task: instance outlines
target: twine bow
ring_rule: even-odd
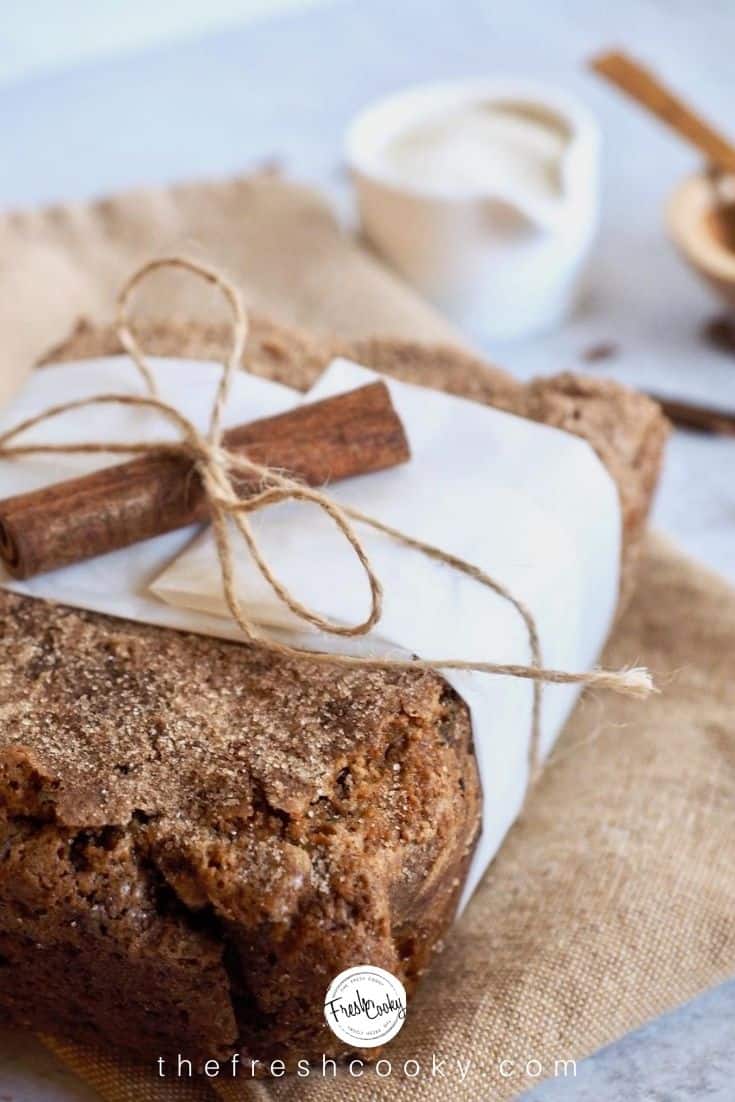
[[[248,332],[247,316],[237,289],[219,271],[182,256],[156,258],[142,265],[129,278],[118,294],[116,323],[119,340],[135,364],[146,385],[149,395],[105,394],[55,405],[0,434],[0,457],[48,453],[172,453],[189,457],[201,480],[208,503],[227,608],[246,639],[287,658],[306,658],[316,663],[348,667],[423,670],[465,670],[532,680],[533,696],[529,758],[531,780],[540,767],[540,724],[543,684],[584,684],[642,698],[655,691],[649,673],[643,668],[573,672],[544,668],[536,620],[527,606],[499,582],[473,564],[392,527],[349,506],[340,505],[323,492],[222,447],[222,419],[234,375],[243,360]],[[364,636],[381,620],[383,589],[352,522],[367,526],[473,579],[513,605],[522,619],[528,636],[531,661],[529,665],[453,659],[378,658],[313,651],[292,646],[258,634],[237,595],[230,521],[234,524],[259,570],[277,597],[301,620],[330,635],[345,637]],[[149,274],[164,267],[187,270],[219,288],[233,313],[233,341],[217,387],[206,435],[176,408],[160,398],[152,369],[132,332],[127,316],[133,291]],[[349,625],[334,622],[302,603],[275,575],[260,548],[248,518],[251,513],[286,500],[312,503],[330,518],[350,546],[365,573],[370,589],[370,611],[361,622]],[[10,444],[18,435],[43,422],[80,408],[108,404],[130,405],[154,409],[180,432],[179,442],[114,443],[86,442],[63,444]],[[243,475],[261,488],[243,501],[236,492],[233,477]]]

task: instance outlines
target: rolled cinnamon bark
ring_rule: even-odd
[[[735,436],[735,411],[712,407],[708,407],[671,398],[652,391],[646,391],[647,395],[659,404],[666,415],[674,425],[700,432],[718,435]]]
[[[0,501],[0,556],[11,575],[22,579],[101,554],[207,519],[208,507],[201,482],[190,458],[161,452],[148,455],[83,476]],[[376,382],[338,396],[303,405],[285,413],[233,428],[224,434],[223,446],[263,465],[277,468],[313,486],[395,466],[410,459],[409,445],[385,383]],[[237,493],[244,498],[255,488],[246,479],[236,483]]]

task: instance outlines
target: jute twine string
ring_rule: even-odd
[[[19,423],[0,436],[0,457],[50,453],[109,453],[144,454],[167,452],[190,458],[206,493],[227,608],[246,639],[286,658],[308,658],[310,662],[349,668],[427,670],[463,670],[532,680],[533,690],[529,760],[531,781],[539,772],[541,703],[544,684],[581,684],[643,698],[655,690],[649,673],[643,668],[573,672],[543,668],[538,628],[530,610],[502,584],[475,565],[348,506],[339,505],[325,494],[275,470],[233,453],[222,446],[222,420],[234,376],[243,359],[248,331],[247,315],[236,287],[218,271],[180,255],[149,260],[132,274],[119,292],[117,303],[117,332],[122,345],[134,362],[149,391],[145,397],[111,393],[59,404]],[[512,604],[522,618],[528,637],[531,660],[529,665],[453,659],[384,658],[319,652],[297,647],[260,635],[238,599],[230,521],[236,526],[261,574],[276,595],[296,617],[329,634],[348,638],[366,635],[381,619],[383,591],[363,544],[351,522],[362,524],[473,579]],[[221,290],[234,315],[232,342],[215,395],[206,434],[202,434],[191,421],[159,396],[153,372],[131,329],[128,317],[132,293],[149,274],[163,268],[182,269],[198,276]],[[255,537],[247,515],[272,505],[289,500],[313,504],[332,520],[357,557],[370,588],[370,611],[361,622],[349,625],[334,622],[305,605],[275,576]],[[154,409],[180,432],[180,441],[113,443],[92,441],[63,444],[10,444],[18,435],[42,423],[75,410],[108,403]],[[236,494],[232,476],[244,476],[261,488],[243,501]]]

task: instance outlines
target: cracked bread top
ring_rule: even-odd
[[[169,856],[180,842],[189,851],[233,846],[242,871],[247,865],[250,891],[264,909],[286,915],[307,883],[318,879],[318,863],[311,858],[339,819],[367,851],[400,841],[417,845],[430,836],[427,808],[452,814],[451,800],[466,772],[462,759],[470,756],[469,721],[465,709],[439,675],[388,670],[364,671],[275,658],[264,650],[115,619],[0,592],[0,745],[24,751],[39,778],[30,806],[26,791],[23,812],[83,830],[144,824]],[[206,904],[208,892],[186,875],[179,861],[176,886],[193,906]],[[422,742],[426,762],[414,761],[414,777],[404,772],[413,741]]]

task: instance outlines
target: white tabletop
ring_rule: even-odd
[[[591,268],[589,294],[581,311],[559,331],[531,342],[485,348],[487,355],[523,377],[569,369],[589,371],[735,410],[735,359],[706,344],[700,328],[721,309],[678,258],[664,233],[662,207],[675,182],[698,165],[697,156],[582,69],[583,59],[600,46],[625,45],[654,66],[722,126],[733,130],[735,7],[727,0],[619,0],[615,5],[578,0],[515,0],[511,3],[466,0],[353,0],[310,6],[310,10],[203,37],[77,64],[74,68],[5,84],[0,90],[0,208],[109,193],[129,185],[235,174],[275,155],[291,175],[314,182],[334,195],[344,211],[347,200],[341,163],[341,135],[350,116],[369,99],[414,81],[459,76],[524,76],[553,81],[581,95],[601,120],[605,139],[603,227]],[[558,1098],[612,1102],[640,1098],[731,1100],[735,1058],[719,1027],[735,1010],[734,985],[587,1062],[575,1081],[537,1089],[539,1102]],[[671,444],[655,514],[656,523],[689,551],[735,581],[735,441],[677,432]],[[5,1072],[0,1061],[0,1089],[12,1084],[12,1098],[44,1100],[51,1096],[29,1070]],[[597,365],[583,363],[584,350],[601,342],[615,342],[618,355]],[[71,1097],[60,1082],[53,1098]]]

